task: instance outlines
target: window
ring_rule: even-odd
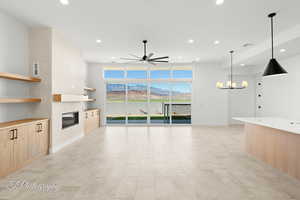
[[[191,83],[185,82],[182,82],[178,83],[173,83],[172,86],[172,98],[171,103],[172,101],[171,114],[171,119],[173,124],[191,124],[191,98],[192,92]]]
[[[126,93],[125,88],[125,84],[109,83],[107,84],[106,85],[106,101],[110,103],[115,102],[119,102],[117,103],[123,102],[124,104],[125,100],[125,97]]]
[[[128,70],[127,73],[127,78],[130,79],[147,79],[147,71],[143,70]]]
[[[148,91],[146,83],[128,83],[127,86],[127,103],[126,107],[127,109],[128,123],[131,124],[140,124],[147,123],[148,108],[147,103],[147,95],[148,97],[147,91]]]
[[[119,83],[107,83],[106,86],[106,115],[107,123],[110,124],[125,124],[126,122],[126,112],[125,108],[126,96],[125,84]]]
[[[152,72],[151,70],[150,77],[152,79],[167,79],[171,78],[171,71],[169,70],[153,70]]]
[[[170,99],[170,83],[151,83],[150,88],[150,103],[149,108],[150,106],[150,123],[153,124],[169,124],[170,122],[169,111],[167,107],[165,105],[169,103]]]
[[[119,70],[105,70],[104,73],[104,78],[107,79],[123,79],[125,76],[125,71]]]
[[[191,68],[187,67],[162,67],[152,66],[150,67],[141,67],[119,68],[115,70],[111,68],[104,70],[104,75],[106,83],[106,123],[109,124],[191,124],[191,116],[192,76],[193,74]]]

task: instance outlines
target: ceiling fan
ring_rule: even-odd
[[[132,54],[128,54],[133,57],[135,58],[122,58],[120,59],[134,62],[140,62],[149,63],[155,65],[157,63],[168,63],[169,61],[165,59],[169,59],[169,56],[159,57],[153,57],[154,55],[153,53],[149,53],[147,56],[147,40],[143,40],[144,48],[144,55],[141,57]]]

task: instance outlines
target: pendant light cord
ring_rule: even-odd
[[[274,57],[274,37],[273,22],[273,17],[271,17],[271,33],[272,47],[272,60]]]
[[[233,52],[235,51],[230,51],[231,55],[231,75],[230,79],[231,83],[230,87],[232,88],[233,80]]]
[[[146,42],[144,40],[144,54],[146,57]]]
[[[274,23],[273,19],[276,15],[276,13],[271,13],[267,16],[270,18],[271,18],[271,36],[272,50],[272,59],[274,59]]]

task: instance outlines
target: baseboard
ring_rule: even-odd
[[[84,133],[81,134],[77,136],[62,144],[56,146],[49,149],[50,154],[56,153],[65,147],[71,144],[84,137]]]

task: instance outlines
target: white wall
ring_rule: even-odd
[[[25,75],[29,75],[28,58],[28,27],[11,17],[4,14],[0,12],[0,72],[7,72],[21,74]],[[29,91],[31,84],[25,83],[24,82],[8,80],[4,79],[0,79],[0,97],[29,97],[30,94]],[[15,120],[25,118],[29,116],[30,104],[0,104],[0,122]]]
[[[264,77],[262,82],[262,86],[261,90],[263,95],[261,101],[262,105],[261,116],[266,117],[280,117],[295,120],[300,120],[300,66],[300,55],[284,60],[280,60],[280,64],[288,71],[288,75],[284,75]]]
[[[52,94],[83,94],[84,92],[83,88],[85,87],[86,83],[86,65],[81,55],[81,51],[68,42],[68,40],[58,32],[54,30],[52,36]],[[52,102],[52,147],[51,151],[56,152],[64,146],[80,138],[84,135],[83,112],[86,107],[85,103],[66,103]],[[62,113],[69,112],[73,112],[75,111],[79,111],[79,125],[73,126],[62,130]]]
[[[196,64],[194,67],[193,95],[192,106],[192,121],[193,125],[228,125],[228,90],[221,90],[216,88],[216,82],[225,80],[226,76],[226,72],[219,65],[203,64]]]
[[[232,124],[243,124],[243,123],[232,119],[232,118],[237,117],[255,117],[256,101],[256,78],[254,74],[253,75],[249,74],[251,75],[237,75],[233,76],[234,81],[235,81],[241,84],[242,81],[247,81],[249,85],[247,88],[239,90],[232,90],[228,91],[228,105],[229,123]]]
[[[106,92],[104,79],[103,78],[103,74],[102,65],[100,64],[88,64],[87,71],[87,86],[93,88],[97,89],[96,90],[95,92],[89,93],[90,97],[91,97],[97,100],[96,101],[88,104],[88,108],[100,108],[101,110],[100,117],[101,121],[101,125],[105,123],[105,115],[104,117],[105,109],[105,92]]]
[[[52,47],[52,29],[45,27],[40,27],[36,28],[30,28],[29,33],[29,48],[30,50],[29,55],[30,71],[33,75],[33,66],[34,62],[39,64],[39,76],[42,80],[41,82],[36,84],[32,84],[30,92],[31,96],[38,97],[42,98],[42,102],[37,104],[33,104],[30,111],[31,117],[42,118],[51,118],[52,89],[51,85],[52,83],[52,59],[51,61],[52,53],[51,49]]]

